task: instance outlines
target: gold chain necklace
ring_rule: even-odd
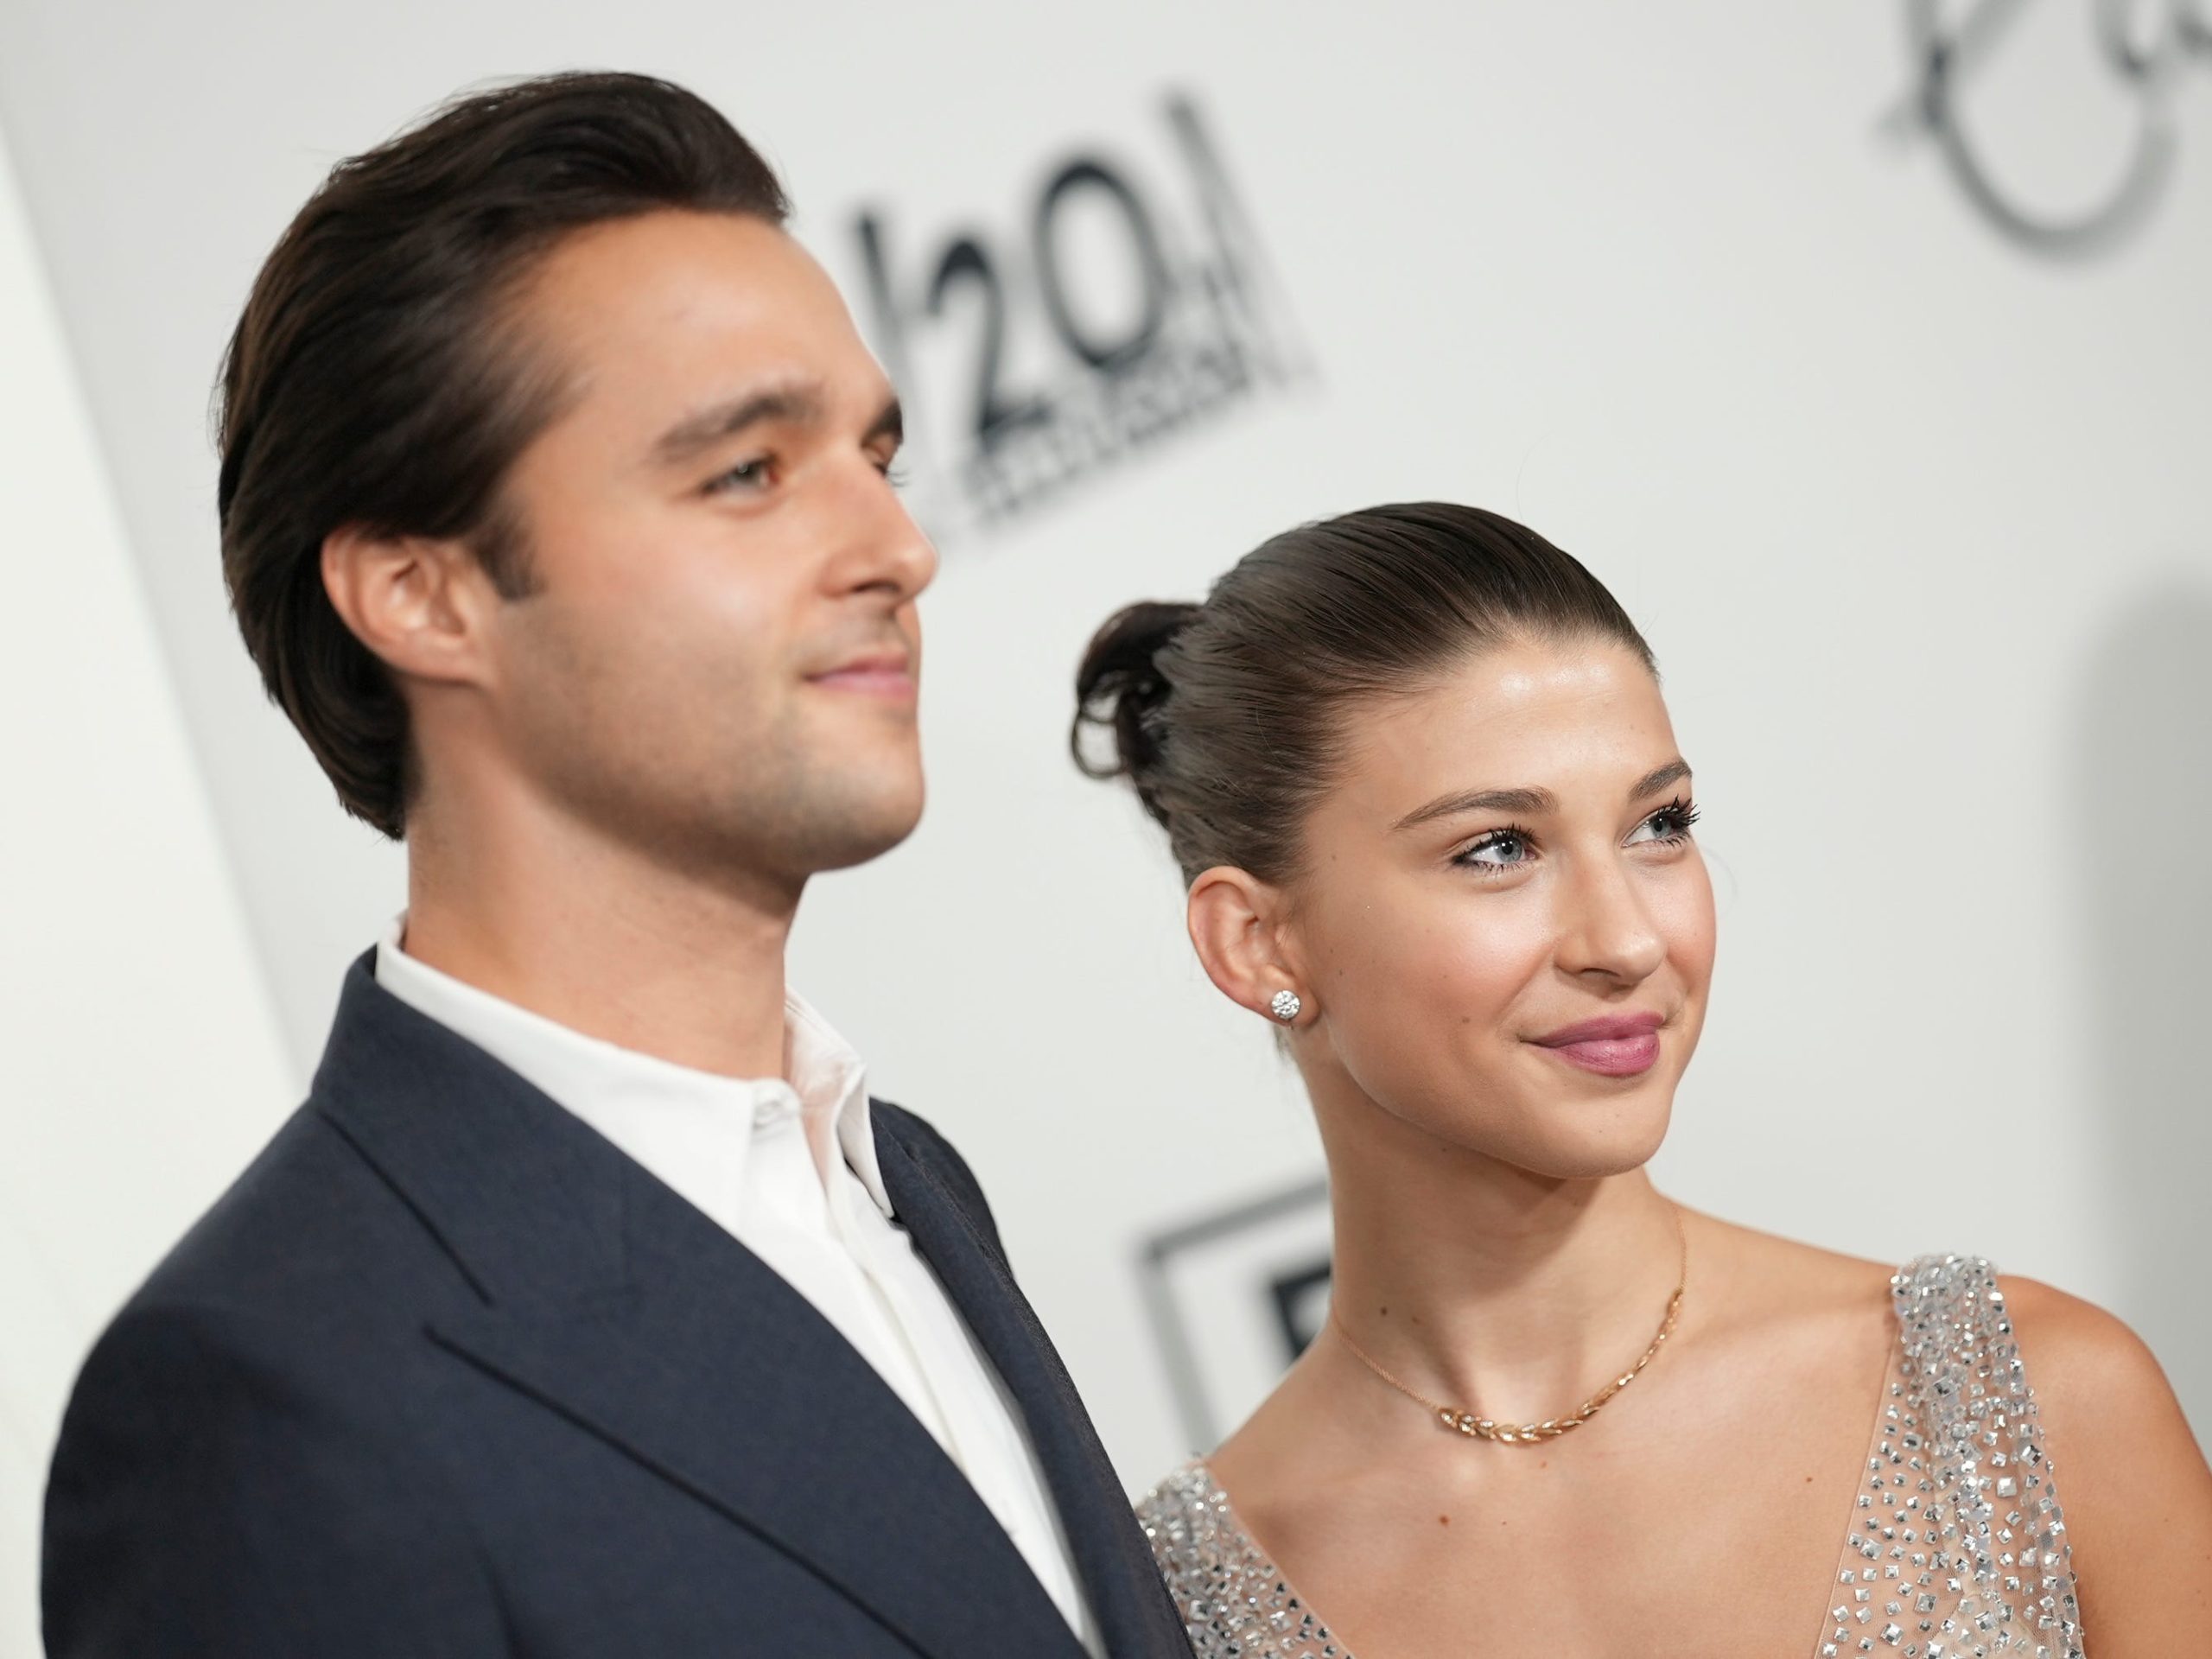
[[[1613,1378],[1568,1414],[1536,1422],[1505,1424],[1431,1400],[1406,1385],[1364,1351],[1351,1336],[1332,1304],[1329,1322],[1346,1347],[1381,1380],[1429,1411],[1446,1428],[1470,1437],[1510,1444],[1535,1443],[1557,1438],[1587,1422],[1649,1366],[1675,1329],[1687,1285],[1688,1249],[1678,1207],[1673,1211],[1681,1249],[1681,1268],[1656,1335],[1630,1370]]]

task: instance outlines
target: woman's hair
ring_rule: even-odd
[[[1164,826],[1186,882],[1212,866],[1232,865],[1274,884],[1297,874],[1306,815],[1336,779],[1346,715],[1356,704],[1409,690],[1482,650],[1519,639],[1592,639],[1622,644],[1653,669],[1650,649],[1612,595],[1582,564],[1520,524],[1479,509],[1440,502],[1379,506],[1295,528],[1264,542],[1217,581],[1205,603],[1138,602],[1111,618],[1090,643],[1077,674],[1071,746],[1078,766],[1093,778],[1128,777],[1150,815]],[[1114,751],[1103,761],[1085,753],[1084,728],[1095,726],[1111,731]]]

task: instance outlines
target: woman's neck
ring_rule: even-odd
[[[1355,1342],[1408,1388],[1432,1399],[1502,1421],[1535,1421],[1563,1415],[1635,1361],[1654,1338],[1685,1266],[1678,1216],[1642,1170],[1586,1179],[1548,1179],[1449,1144],[1366,1104],[1352,1123],[1339,1111],[1321,1114],[1331,1170],[1335,1238],[1332,1309]]]

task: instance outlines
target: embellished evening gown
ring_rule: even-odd
[[[1823,1608],[1807,1607],[1808,1651],[1820,1659],[1867,1653],[1916,1659],[2082,1659],[2083,1643],[2066,1532],[2031,1390],[2024,1376],[1993,1267],[1981,1257],[1926,1256],[1911,1262],[1891,1280],[1898,1332],[1856,1508]],[[1244,1530],[1204,1463],[1192,1462],[1166,1478],[1139,1504],[1140,1515],[1200,1659],[1354,1659]]]

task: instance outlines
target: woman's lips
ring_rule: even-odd
[[[1532,1042],[1583,1070],[1601,1075],[1622,1077],[1641,1074],[1656,1064],[1661,1049],[1657,1031],[1664,1020],[1658,1014],[1642,1014],[1597,1019],[1563,1027]]]

